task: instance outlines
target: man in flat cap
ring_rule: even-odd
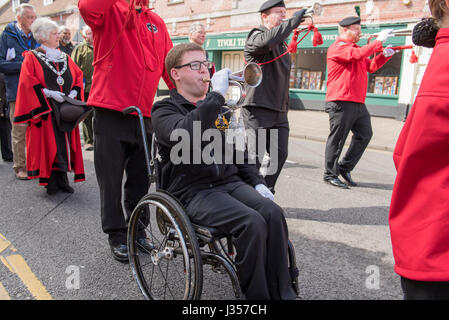
[[[353,181],[350,173],[359,161],[372,136],[372,130],[370,116],[365,104],[368,80],[367,72],[373,73],[380,68],[394,55],[395,51],[388,47],[379,55],[372,59],[368,58],[376,52],[382,52],[382,43],[392,35],[392,29],[382,30],[374,41],[362,47],[355,44],[361,39],[361,21],[359,17],[348,17],[339,22],[339,38],[329,47],[327,55],[328,78],[327,83],[326,104],[325,109],[329,114],[330,130],[325,151],[325,164],[324,181],[333,186],[346,189],[357,184]],[[345,155],[339,162],[339,158],[350,130],[353,134],[351,143]],[[339,180],[340,174],[347,183]]]
[[[290,19],[286,19],[286,9],[283,1],[275,0],[270,0],[263,3],[259,11],[261,13],[262,25],[251,30],[246,40],[244,55],[246,61],[260,64],[268,63],[262,66],[263,74],[263,80],[257,88],[248,88],[247,94],[242,111],[245,121],[249,141],[254,141],[248,144],[250,156],[255,158],[257,166],[260,169],[265,150],[270,156],[270,160],[265,178],[268,187],[274,194],[274,187],[283,166],[287,158],[288,150],[289,125],[287,116],[289,93],[289,79],[292,62],[289,54],[267,64],[287,51],[286,40],[294,29],[298,27],[303,20],[306,9],[296,11]],[[266,138],[264,142],[259,142],[258,129],[266,129]],[[276,139],[270,144],[272,132]],[[259,145],[264,146],[262,150],[256,150]]]

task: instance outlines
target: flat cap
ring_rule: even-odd
[[[283,0],[269,0],[265,2],[264,2],[261,7],[260,6],[259,12],[263,12],[274,7],[284,7],[285,9],[285,4]]]
[[[349,17],[345,18],[339,22],[339,25],[343,27],[345,27],[356,24],[360,24],[361,22],[361,21],[360,17],[352,16],[354,17]]]

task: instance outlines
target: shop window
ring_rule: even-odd
[[[297,56],[292,56],[292,67],[290,79],[290,88],[309,90],[317,90],[322,91],[326,90],[326,63],[327,49],[323,48],[324,49],[308,49],[298,50]]]
[[[375,73],[369,74],[368,91],[370,93],[385,95],[398,95],[399,85],[399,80],[402,62],[402,51],[397,53],[381,68]]]

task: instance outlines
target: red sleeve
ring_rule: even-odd
[[[103,27],[105,19],[105,13],[119,0],[79,0],[78,5],[79,10],[81,15],[83,19],[86,23],[88,25],[93,29],[99,29]]]
[[[362,47],[356,47],[348,43],[342,41],[335,44],[331,53],[328,58],[336,61],[343,62],[348,62],[350,61],[366,59],[382,48],[382,42],[376,40]]]
[[[23,61],[20,74],[17,95],[14,117],[14,123],[25,123],[29,121],[33,121],[43,115],[52,111],[50,106],[42,91],[45,86],[40,79],[43,81],[43,72],[41,66],[32,52],[27,52]]]
[[[163,72],[162,76],[164,80],[167,85],[168,89],[171,90],[175,88],[174,84],[171,81],[165,66],[165,63],[163,65]],[[166,42],[165,55],[163,56],[166,57],[169,51],[173,48],[173,44],[167,31],[166,32]],[[164,57],[164,61],[165,61],[165,59]]]
[[[383,66],[387,61],[391,59],[391,57],[386,58],[382,53],[378,53],[373,59],[367,59],[366,64],[367,62],[367,69],[369,73],[373,73],[375,72]]]

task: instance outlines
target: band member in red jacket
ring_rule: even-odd
[[[394,185],[390,209],[389,221],[393,253],[395,260],[395,270],[400,276],[405,299],[449,299],[449,94],[447,89],[449,85],[449,61],[447,57],[449,53],[449,0],[430,0],[429,4],[433,17],[437,19],[441,27],[437,34],[435,46],[421,83],[415,102],[401,132],[395,148],[393,157],[397,170],[397,177]]]
[[[350,174],[360,159],[372,136],[372,131],[370,115],[365,105],[368,78],[367,72],[373,73],[383,66],[395,53],[393,49],[387,48],[374,59],[369,59],[370,56],[382,49],[382,43],[391,35],[392,29],[385,29],[380,32],[376,40],[362,47],[356,44],[361,38],[361,21],[359,17],[349,17],[342,20],[339,24],[340,37],[329,47],[327,57],[328,75],[325,111],[329,113],[330,130],[325,151],[325,166],[324,181],[334,186],[347,189],[348,185],[337,178],[341,174],[350,186],[356,186]],[[338,161],[349,131],[353,132],[352,140],[347,152],[340,162]]]
[[[94,70],[91,90],[87,103],[95,107],[93,127],[95,139],[94,146],[94,156],[95,168],[100,191],[102,226],[104,232],[108,234],[113,258],[123,262],[128,262],[126,234],[127,226],[122,206],[122,178],[126,172],[126,180],[124,184],[124,201],[126,213],[128,217],[141,198],[148,192],[149,183],[145,163],[145,158],[142,140],[138,130],[138,116],[125,116],[120,112],[128,106],[139,106],[146,120],[148,129],[151,130],[150,113],[159,80],[162,75],[170,90],[174,87],[169,78],[164,65],[166,55],[172,46],[164,21],[147,7],[149,0],[80,0],[78,6],[83,19],[92,29],[94,44]],[[141,246],[147,247],[143,236]]]

